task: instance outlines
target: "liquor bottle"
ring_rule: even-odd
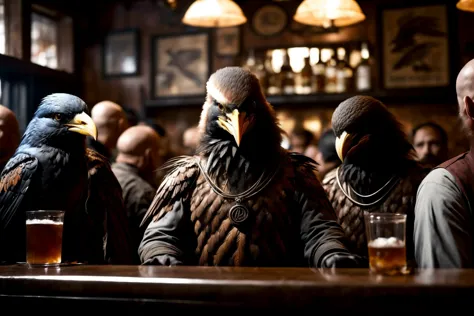
[[[266,93],[269,95],[277,95],[282,93],[281,86],[281,82],[279,74],[275,72],[274,68],[273,70],[272,59],[273,59],[272,50],[268,50],[266,53],[265,61],[264,62],[264,66],[266,74]]]
[[[314,79],[313,82],[313,92],[316,93],[323,93],[325,90],[325,81],[326,77],[325,76],[326,66],[323,60],[322,59],[322,48],[318,48],[318,59],[316,63],[312,66]]]
[[[327,62],[326,64],[325,73],[325,92],[328,93],[336,93],[337,91],[337,63],[334,50],[331,51],[331,56]]]
[[[367,43],[362,43],[361,52],[361,60],[360,64],[356,67],[356,87],[358,91],[366,91],[371,89],[371,70],[369,62],[369,52]]]
[[[337,50],[337,73],[336,78],[337,76],[336,91],[339,93],[346,93],[353,90],[353,78],[354,76],[353,71],[349,64],[347,60],[347,56],[345,48],[339,47]]]
[[[308,94],[312,93],[313,83],[313,77],[312,68],[310,64],[310,60],[309,56],[308,56],[304,58],[304,65],[300,73],[300,85],[298,93],[303,94]]]
[[[295,92],[295,82],[294,73],[291,67],[289,59],[289,54],[285,51],[283,62],[283,64],[281,67],[280,73],[282,85],[282,90],[283,94],[294,94]]]

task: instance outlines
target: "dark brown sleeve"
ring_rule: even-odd
[[[301,237],[304,244],[304,255],[310,266],[316,267],[320,267],[322,263],[322,259],[327,255],[334,252],[340,252],[349,253],[346,246],[347,242],[344,232],[341,227],[337,222],[336,214],[329,201],[325,192],[320,183],[312,171],[314,167],[308,162],[297,165],[296,172],[296,198],[301,210]]]
[[[89,152],[89,196],[87,204],[87,211],[91,214],[103,214],[102,234],[97,234],[105,238],[104,250],[105,248],[104,258],[105,262],[113,264],[136,264],[139,262],[137,250],[132,245],[132,238],[123,199],[121,186],[112,171],[108,162],[101,155]]]

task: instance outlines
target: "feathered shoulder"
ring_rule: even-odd
[[[162,217],[166,212],[171,211],[175,202],[181,199],[188,199],[191,189],[195,184],[199,173],[196,157],[188,156],[179,156],[168,161],[162,168],[163,169],[168,170],[165,177],[161,183],[149,208],[143,219],[141,226],[149,222],[151,218],[155,221]]]
[[[98,219],[103,220],[106,228],[107,239],[105,251],[105,258],[106,262],[120,264],[133,264],[137,259],[130,243],[131,238],[128,226],[127,212],[124,204],[121,186],[113,172],[109,161],[106,157],[91,149],[86,149],[89,183],[88,188],[87,211],[89,215]]]
[[[315,173],[318,165],[316,161],[304,155],[297,153],[289,153],[290,161],[294,171],[294,183],[297,190],[303,192],[307,195],[317,198],[321,197],[324,193],[320,182],[317,178]]]
[[[317,170],[317,166],[318,166],[317,162],[310,158],[302,154],[297,153],[293,152],[290,152],[289,155],[291,161],[294,167],[295,166],[299,171],[306,172],[310,172],[312,173]]]
[[[89,178],[93,178],[96,176],[104,177],[104,175],[113,175],[109,160],[104,156],[96,151],[92,149],[87,148],[86,150],[87,168],[89,172]],[[116,180],[114,175],[112,180]]]

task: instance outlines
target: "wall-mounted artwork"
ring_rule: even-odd
[[[289,22],[288,14],[285,9],[278,5],[274,4],[267,4],[257,9],[257,10],[253,15],[251,19],[251,26],[253,30],[257,35],[265,37],[269,37],[278,35],[282,33],[286,28]]]
[[[446,5],[431,5],[427,6],[418,6],[403,8],[395,8],[385,9],[381,12],[382,30],[382,55],[383,79],[384,87],[388,89],[437,87],[448,86],[450,82],[450,73],[448,35],[448,14]]]
[[[159,98],[180,97],[204,95],[206,90],[206,83],[210,74],[211,51],[210,46],[209,33],[205,32],[198,33],[177,34],[161,36],[157,36],[152,39],[152,76],[151,80],[152,92],[152,98],[156,99]]]
[[[241,46],[240,35],[240,27],[234,27],[216,28],[216,54],[219,56],[231,56],[233,57],[239,55]]]
[[[103,77],[135,76],[139,74],[140,70],[140,35],[138,30],[134,29],[129,29],[125,30],[120,30],[111,32],[107,34],[104,40],[102,53]]]

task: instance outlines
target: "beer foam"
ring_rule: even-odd
[[[64,225],[62,224],[64,223],[55,221],[48,219],[28,219],[30,220],[26,220],[26,225],[39,225],[37,224],[46,225],[44,224],[51,225]]]
[[[377,248],[396,247],[404,247],[405,245],[404,241],[401,240],[394,237],[387,238],[381,237],[369,242],[368,246],[370,247]]]

